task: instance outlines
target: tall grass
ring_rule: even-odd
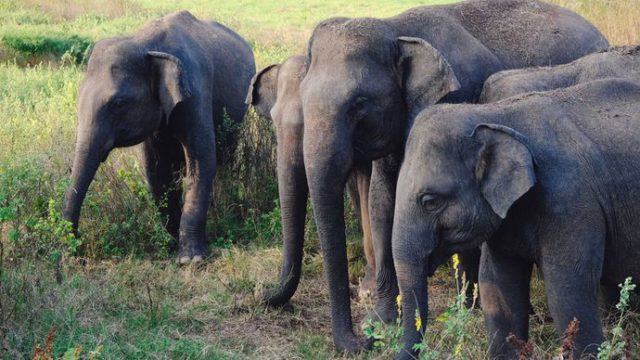
[[[549,2],[557,4],[577,12],[593,23],[609,40],[612,45],[627,45],[640,43],[640,2],[637,0],[549,0]]]
[[[27,8],[35,8],[51,16],[56,19],[63,20],[72,20],[76,18],[90,13],[109,18],[115,18],[125,16],[132,13],[140,11],[140,7],[135,1],[127,0],[61,0],[57,1],[35,0],[22,0],[22,5]]]

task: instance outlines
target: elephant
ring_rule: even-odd
[[[636,221],[640,215],[640,153],[634,150],[640,148],[640,82],[622,78],[607,78],[547,92],[527,93],[489,104],[443,104],[426,109],[418,115],[408,137],[404,161],[399,174],[392,243],[394,262],[399,275],[404,317],[404,351],[399,358],[408,359],[416,355],[411,346],[422,338],[413,323],[416,306],[422,320],[428,316],[425,268],[431,258],[482,245],[479,287],[492,358],[517,359],[518,355],[504,340],[510,332],[523,341],[528,337],[529,286],[533,263],[538,266],[544,278],[547,301],[559,335],[575,316],[581,323],[575,339],[574,359],[586,354],[594,355],[603,338],[598,305],[598,288],[614,290],[628,276],[639,279],[640,231]]]
[[[507,69],[566,63],[588,54],[608,47],[608,42],[597,29],[580,16],[563,8],[534,0],[509,0],[501,1],[475,0],[449,5],[416,7],[392,18],[333,18],[320,22],[312,33],[308,47],[309,64],[299,88],[304,120],[303,153],[305,170],[323,254],[325,276],[329,285],[332,321],[332,334],[335,346],[340,351],[357,352],[371,344],[354,334],[351,316],[345,244],[343,192],[344,185],[353,168],[373,160],[369,200],[372,236],[376,261],[377,301],[372,316],[391,322],[397,315],[395,301],[398,289],[392,255],[391,240],[397,176],[402,159],[405,139],[414,117],[421,109],[439,102],[477,102],[486,77],[496,72]]]
[[[160,204],[166,197],[166,206],[159,207],[167,219],[166,229],[177,241],[177,259],[180,264],[201,261],[208,253],[205,229],[207,212],[210,202],[217,163],[225,160],[223,155],[231,149],[216,147],[224,117],[237,124],[243,120],[247,107],[243,100],[255,70],[255,64],[251,48],[240,36],[218,22],[200,21],[186,10],[150,22],[132,36],[111,38],[97,42],[91,52],[85,77],[79,91],[77,136],[71,177],[72,183],[65,193],[63,214],[77,232],[82,202],[101,162],[105,161],[112,149],[142,143],[146,176],[153,196]],[[182,186],[177,185],[184,175],[184,202]]]
[[[569,87],[581,83],[609,77],[616,77],[640,80],[640,45],[630,46],[614,47],[598,53],[590,54],[570,63],[561,65],[501,71],[489,77],[485,83],[480,98],[480,102],[485,103],[492,102],[516,95],[536,91],[546,91],[564,87]]]
[[[277,170],[283,234],[283,260],[278,288],[273,291],[268,291],[264,296],[264,302],[271,306],[282,306],[287,303],[296,291],[300,278],[303,252],[304,234],[308,190],[303,157],[303,121],[299,93],[299,85],[304,73],[307,58],[303,56],[292,56],[282,63],[267,66],[253,77],[247,96],[246,103],[253,106],[260,116],[273,122],[277,139]],[[361,296],[374,292],[375,278],[375,262],[371,240],[368,210],[368,196],[371,167],[370,163],[353,171],[346,186],[355,211],[361,222],[363,233],[363,245],[367,264],[365,276],[360,287]]]

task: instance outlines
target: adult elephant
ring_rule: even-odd
[[[303,134],[304,124],[299,93],[299,86],[304,74],[307,58],[303,56],[292,56],[280,64],[270,65],[257,73],[252,80],[247,97],[246,103],[254,106],[260,116],[272,121],[275,128],[277,139],[277,171],[283,233],[283,259],[278,287],[267,292],[263,300],[267,305],[281,306],[287,303],[296,291],[301,274],[308,189],[303,156]],[[363,245],[367,264],[364,277],[360,286],[360,295],[375,292],[375,262],[372,245],[368,211],[368,195],[371,170],[369,163],[353,171],[347,183],[347,188],[355,210],[359,216],[363,232]]]
[[[509,70],[499,72],[489,77],[485,83],[479,101],[486,103],[529,92],[538,91],[547,91],[559,88],[573,86],[578,84],[609,77],[613,77],[640,80],[640,46],[625,46],[611,48],[601,52],[590,54],[570,63],[561,65]]]
[[[399,175],[393,234],[393,255],[399,274],[403,298],[418,299],[404,302],[404,351],[399,358],[410,359],[416,355],[412,346],[422,339],[413,322],[416,309],[424,320],[427,316],[427,291],[423,271],[434,254],[446,254],[482,245],[480,292],[492,359],[518,359],[518,353],[505,341],[510,332],[523,341],[528,338],[529,285],[533,263],[537,263],[545,280],[546,298],[559,336],[575,316],[580,322],[580,331],[576,334],[573,358],[595,357],[603,337],[598,305],[598,287],[612,290],[628,276],[639,279],[640,233],[636,222],[640,214],[640,107],[640,82],[616,78],[608,78],[548,92],[529,93],[486,105],[439,105],[420,113],[409,135],[404,163]]]
[[[353,333],[350,306],[344,226],[343,190],[347,177],[355,165],[374,160],[369,201],[378,285],[377,302],[374,313],[386,322],[396,317],[395,297],[398,291],[395,271],[391,254],[391,238],[397,174],[401,160],[405,135],[412,124],[412,115],[425,107],[440,102],[475,102],[480,94],[484,80],[493,73],[506,69],[569,62],[584,55],[608,47],[607,41],[600,32],[580,16],[563,8],[531,0],[512,0],[498,1],[478,0],[451,5],[418,7],[388,19],[360,18],[334,18],[321,22],[315,29],[309,43],[309,66],[300,87],[304,121],[304,163],[324,258],[324,267],[331,300],[333,341],[338,349],[353,352],[360,350],[366,343]],[[408,296],[403,299],[406,308],[418,298]],[[401,268],[398,275],[403,278],[407,276]]]
[[[217,164],[216,153],[216,133],[222,124],[225,112],[234,123],[242,122],[247,107],[243,100],[252,77],[255,73],[255,64],[250,46],[233,31],[216,22],[200,21],[188,12],[183,11],[149,23],[133,36],[106,39],[95,44],[88,62],[87,72],[79,93],[77,138],[71,185],[65,195],[64,216],[77,230],[82,202],[99,166],[113,148],[130,146],[143,142],[146,174],[153,195],[160,202],[166,197],[166,205],[160,209],[168,217],[167,230],[178,242],[178,262],[183,263],[202,260],[207,254],[205,226]],[[186,195],[182,206],[182,186],[177,184],[184,172]],[[222,153],[229,149],[217,149]]]

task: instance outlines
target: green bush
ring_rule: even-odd
[[[164,222],[136,165],[131,165],[131,169],[105,169],[94,184],[85,201],[81,221],[81,238],[76,238],[72,233],[71,224],[63,219],[61,213],[64,192],[70,182],[65,178],[61,179],[43,170],[36,159],[27,159],[9,164],[0,164],[0,224],[8,239],[7,255],[19,259],[49,258],[56,260],[61,254],[103,258],[121,257],[129,255],[165,258],[172,238],[163,228]]]
[[[28,159],[23,162],[11,164],[0,164],[0,228],[7,234],[8,246],[5,250],[10,257],[24,259],[32,259],[36,257],[48,258],[53,254],[75,254],[80,244],[71,233],[71,225],[62,219],[59,209],[61,194],[61,186],[54,186],[55,182],[50,174],[41,171],[36,160]]]
[[[104,164],[99,171],[97,178],[91,186],[84,203],[79,228],[84,243],[82,255],[92,258],[121,258],[127,256],[159,258],[167,258],[172,238],[163,228],[166,221],[159,212],[137,162],[133,161],[115,168],[114,163]]]
[[[633,283],[631,277],[627,277],[623,283],[618,285],[620,289],[620,296],[619,301],[616,305],[616,309],[619,311],[618,320],[611,329],[607,339],[600,345],[598,352],[598,360],[621,359],[626,359],[630,352],[631,343],[626,343],[632,341],[627,331],[627,324],[628,320],[627,315],[631,302],[631,295],[637,286]]]
[[[2,35],[2,41],[3,45],[17,52],[26,56],[40,56],[50,54],[60,59],[66,53],[77,64],[84,62],[89,49],[92,44],[92,40],[76,35],[65,36],[63,35],[16,33],[11,35],[11,33]]]

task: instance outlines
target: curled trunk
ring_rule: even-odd
[[[421,343],[426,327],[428,312],[428,299],[427,278],[426,273],[427,263],[417,263],[413,261],[395,261],[395,265],[399,282],[400,293],[402,298],[403,348],[396,358],[404,360],[415,359],[418,355],[418,351],[414,350],[414,345]]]
[[[415,345],[421,343],[425,332],[428,315],[428,291],[427,284],[429,264],[429,255],[433,250],[433,238],[430,229],[426,229],[417,222],[411,220],[412,209],[395,207],[392,245],[394,261],[402,303],[403,336],[402,340],[403,348],[397,355],[397,359],[407,360],[417,358],[419,351],[413,349]]]
[[[105,137],[94,132],[88,136],[80,136],[77,143],[71,177],[72,183],[65,194],[63,213],[64,218],[72,223],[74,232],[77,234],[81,208],[87,192],[100,164],[106,157],[112,146],[112,141],[104,139]]]
[[[283,261],[279,280],[279,284],[277,288],[265,294],[264,301],[269,306],[281,306],[287,303],[294,294],[299,283],[301,273],[304,239],[304,231],[306,216],[306,207],[308,195],[308,189],[302,151],[302,125],[284,129],[278,132],[278,184],[283,236]]]

